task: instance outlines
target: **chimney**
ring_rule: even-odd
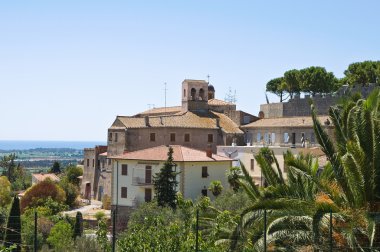
[[[220,128],[220,119],[218,118],[216,118],[216,127],[219,128]]]
[[[212,158],[212,148],[211,144],[208,144],[206,149],[206,153],[207,157]]]
[[[145,126],[149,127],[150,126],[149,123],[149,116],[145,116]]]

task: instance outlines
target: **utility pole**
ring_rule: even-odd
[[[35,209],[34,218],[34,252],[37,252],[38,243],[37,234],[37,212]]]
[[[198,252],[199,250],[198,237],[199,221],[199,209],[197,209],[196,212],[196,250],[194,251]]]

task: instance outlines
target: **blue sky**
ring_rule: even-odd
[[[237,108],[257,115],[260,104],[265,102],[265,85],[268,80],[282,75],[286,70],[311,66],[322,66],[342,78],[344,70],[351,62],[380,59],[379,35],[380,15],[380,1],[224,1],[217,0],[166,1],[0,1],[0,105],[1,109],[0,140],[105,140],[107,130],[117,115],[132,115],[147,109],[149,103],[158,107],[164,105],[164,82],[167,82],[168,106],[180,105],[180,85],[184,78],[203,79],[210,73],[210,82],[216,87],[216,97],[223,100],[230,87],[237,92]],[[271,96],[271,101],[278,100]]]

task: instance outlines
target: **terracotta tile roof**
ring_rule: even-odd
[[[53,181],[58,181],[60,180],[59,177],[52,173],[45,174],[35,173],[36,174],[32,174],[32,175],[36,180],[40,182],[43,181],[48,178],[52,180]]]
[[[228,102],[222,100],[216,99],[209,99],[208,102],[209,105],[219,106],[222,105],[228,105],[233,106],[236,104]]]
[[[211,111],[202,113],[197,113],[188,111],[184,113],[174,115],[160,116],[149,116],[149,126],[146,126],[145,122],[145,118],[141,117],[136,117],[118,116],[115,121],[111,127],[111,129],[118,129],[122,126],[125,128],[159,128],[163,127],[182,128],[194,128],[213,129],[217,129],[217,119],[219,119],[219,124],[222,130],[226,133],[244,134],[235,123],[227,116],[221,113]]]
[[[106,152],[99,154],[100,155],[98,156],[107,157],[107,152]]]
[[[233,160],[227,157],[215,154],[212,154],[212,157],[207,157],[206,152],[179,145],[170,145],[173,149],[173,160],[176,162],[200,162],[198,161],[207,162],[229,161]],[[170,146],[161,145],[163,146],[159,146],[142,150],[126,153],[119,155],[111,157],[112,159],[131,160],[159,161],[163,161],[167,160],[167,154]]]
[[[153,108],[146,111],[140,113],[134,116],[156,115],[158,115],[163,114],[161,115],[168,114],[175,114],[181,112],[182,107],[180,106],[175,106],[171,107],[165,107]]]
[[[274,127],[272,128],[281,127],[313,127],[313,123],[312,118],[311,116],[306,116],[302,117],[291,117],[271,118],[267,118],[261,119],[246,125],[242,126],[242,128],[269,128]],[[319,116],[318,118],[321,123],[323,124],[329,117],[330,116]]]

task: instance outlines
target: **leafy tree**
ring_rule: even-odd
[[[54,226],[51,230],[49,237],[47,239],[48,243],[52,246],[53,246],[56,251],[58,251],[66,249],[72,246],[73,245],[73,241],[72,236],[73,238],[73,232],[72,227],[70,224],[63,220],[62,220],[55,224]]]
[[[283,77],[279,77],[271,80],[266,84],[266,91],[270,92],[280,97],[280,102],[283,102],[286,98],[284,97],[286,92],[286,85],[285,81]]]
[[[55,161],[53,164],[53,165],[50,170],[51,174],[52,173],[58,174],[61,173],[61,169],[60,164],[58,161]]]
[[[214,180],[213,182],[212,180],[208,189],[212,192],[213,195],[217,197],[218,196],[222,193],[223,187],[221,181]]]
[[[15,160],[17,157],[15,153],[8,155],[2,157],[0,161],[0,167],[4,168],[3,169],[3,175],[7,176],[8,179],[11,183],[15,181],[16,179],[15,175],[15,171],[17,167]]]
[[[65,171],[65,176],[66,176],[69,182],[77,186],[78,188],[80,185],[80,180],[78,177],[83,175],[83,169],[79,167],[74,165],[69,165],[71,166],[66,167],[64,173]]]
[[[74,227],[74,234],[73,236],[75,240],[77,237],[81,237],[83,232],[83,220],[82,213],[78,211],[76,215],[76,217]]]
[[[300,70],[300,79],[301,91],[310,93],[313,95],[317,93],[330,93],[337,90],[339,86],[338,85],[338,81],[332,72],[327,72],[325,68],[312,66],[304,69]]]
[[[59,186],[65,191],[66,197],[65,204],[69,206],[69,207],[73,207],[77,205],[77,199],[79,195],[79,191],[78,186],[70,182],[67,176],[63,176],[65,177],[62,177],[59,183]]]
[[[294,69],[292,70],[286,71],[283,78],[284,78],[286,90],[288,92],[290,96],[290,98],[293,98],[295,94],[299,94],[301,90],[300,79],[300,74],[299,70]]]
[[[1,176],[0,179],[0,206],[4,207],[5,206],[6,206],[12,202],[11,191],[11,184],[6,176]]]
[[[21,208],[22,212],[28,207],[44,206],[47,202],[51,206],[53,206],[50,201],[55,202],[59,204],[63,204],[66,200],[66,194],[63,189],[54,182],[49,179],[44,180],[40,182],[41,183],[36,184],[27,190],[21,200]]]
[[[358,62],[350,64],[346,70],[344,72],[346,79],[345,77],[346,82],[350,84],[351,85],[359,84],[366,85],[370,83],[379,83],[380,79],[380,61],[365,61],[361,62]]]
[[[21,251],[21,227],[20,208],[20,204],[19,199],[16,195],[13,200],[12,206],[9,214],[6,232],[5,237],[5,246],[9,248],[10,246],[15,245],[17,246],[15,250],[13,250],[18,252]]]
[[[173,148],[169,146],[168,157],[162,168],[161,168],[159,173],[154,176],[154,185],[157,202],[159,206],[169,206],[174,209],[176,208],[176,186],[179,184],[176,180],[177,173],[173,169],[174,164],[173,161]]]
[[[104,219],[100,219],[99,221],[98,219],[98,228],[96,232],[96,239],[98,243],[102,249],[102,251],[107,252],[111,251],[111,245],[107,236],[108,230],[107,224],[106,223]]]

